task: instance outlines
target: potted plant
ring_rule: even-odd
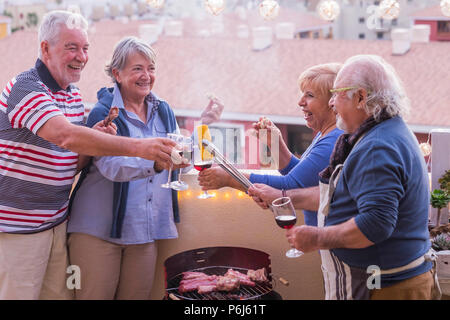
[[[433,208],[437,208],[437,216],[436,225],[430,232],[432,247],[436,252],[437,258],[437,273],[443,294],[450,295],[450,222],[441,226],[440,224],[441,214],[441,210],[447,206],[450,201],[450,170],[447,170],[443,176],[438,180],[441,189],[435,189],[431,194],[430,202]]]
[[[436,270],[442,292],[442,293],[446,295],[450,295],[450,224],[441,227],[441,232],[432,238],[432,247],[436,252],[437,259],[436,264]],[[446,227],[445,229],[442,227]]]
[[[447,170],[444,174],[439,180],[438,178],[438,183],[440,183],[440,189],[441,189],[447,192],[447,194],[450,194],[450,170]]]
[[[439,189],[435,189],[431,194],[430,202],[432,206],[432,207],[437,209],[437,216],[435,228],[440,226],[441,214],[441,210],[447,206],[450,200],[450,197],[446,190]]]

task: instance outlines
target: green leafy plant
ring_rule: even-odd
[[[450,170],[447,170],[444,174],[439,180],[438,178],[438,182],[440,185],[440,189],[445,191],[448,194],[450,194]]]
[[[439,227],[440,223],[441,211],[441,209],[446,207],[450,201],[450,197],[448,193],[446,191],[439,189],[435,189],[431,194],[430,202],[433,208],[435,208],[438,210],[437,215],[436,227]]]
[[[38,26],[38,17],[36,13],[32,12],[27,14],[27,19],[26,23],[28,27]]]

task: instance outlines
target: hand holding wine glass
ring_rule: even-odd
[[[171,179],[172,175],[173,163],[171,163],[168,174],[168,178],[167,182],[161,185],[161,187],[166,188],[171,188]],[[184,136],[177,134],[173,133],[169,133],[168,135],[167,133],[167,138],[175,142],[181,141],[179,140]],[[174,155],[172,153],[171,157],[173,158]],[[173,159],[172,160],[173,162]]]
[[[192,153],[193,143],[191,137],[180,136],[178,137],[177,138],[177,143],[181,146],[181,150],[178,151],[179,155],[183,158],[188,160],[190,162],[192,159]],[[170,185],[172,189],[180,191],[187,190],[189,186],[188,185],[188,184],[181,180],[181,174],[182,176],[181,169],[178,175],[178,180],[171,183]]]
[[[193,162],[194,168],[200,172],[211,167],[214,159],[212,154],[207,150],[206,150],[201,142],[205,139],[211,142],[211,135],[209,129],[207,125],[200,125],[196,127],[196,139],[193,148]],[[207,199],[215,196],[211,194],[209,194],[206,190],[197,198],[202,199]]]
[[[293,227],[296,223],[297,219],[295,210],[289,197],[280,197],[282,198],[275,199],[272,203],[272,210],[275,216],[275,219],[278,226],[285,229],[289,229]],[[290,258],[294,258],[299,257],[304,253],[292,247],[291,249],[286,252],[286,256]]]
[[[211,167],[213,163],[213,159],[212,158],[204,160],[202,156],[202,153],[200,149],[197,145],[193,145],[193,164],[195,169],[201,172],[202,171]],[[215,196],[211,194],[210,194],[206,191],[205,191],[197,198],[201,199],[207,199]]]

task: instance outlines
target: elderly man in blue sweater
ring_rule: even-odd
[[[288,191],[297,209],[318,209],[318,227],[302,226],[293,228],[286,233],[290,243],[303,252],[320,250],[325,283],[326,299],[431,299],[434,286],[432,267],[429,256],[430,242],[427,226],[428,222],[429,185],[426,167],[416,139],[402,119],[409,109],[409,103],[401,83],[393,68],[378,56],[362,55],[349,58],[337,76],[329,105],[334,108],[337,115],[337,126],[346,132],[337,141],[331,157],[329,167],[320,173],[320,187]],[[264,187],[256,185],[249,193],[266,201],[272,200],[270,193]]]

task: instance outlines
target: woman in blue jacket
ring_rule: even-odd
[[[175,225],[179,218],[176,191],[159,187],[168,180],[168,173],[158,162],[132,157],[94,157],[91,163],[84,169],[72,195],[70,205],[71,214],[68,226],[69,239],[68,239],[70,263],[81,268],[82,286],[74,292],[77,299],[148,299],[152,288],[157,252],[156,240],[177,238],[178,234]],[[116,45],[111,62],[105,69],[114,82],[114,88],[103,88],[98,91],[98,102],[89,114],[87,125],[92,126],[107,116],[112,105],[119,108],[119,115],[114,121],[119,135],[137,138],[154,137],[166,137],[167,133],[179,131],[173,111],[165,101],[159,98],[151,91],[156,78],[155,69],[155,53],[149,45],[134,37],[126,37]],[[207,124],[215,120],[208,111],[213,109],[211,101],[203,114]],[[173,181],[177,178],[176,170],[172,176]]]
[[[331,95],[330,90],[341,65],[337,63],[329,63],[311,67],[301,74],[298,81],[299,87],[302,95],[298,104],[304,114],[306,125],[317,133],[308,149],[298,158],[289,151],[277,128],[270,120],[261,118],[259,122],[254,124],[254,128],[258,132],[263,129],[268,131],[267,136],[275,134],[279,137],[279,151],[271,150],[272,157],[278,155],[278,160],[281,176],[253,174],[245,174],[252,183],[264,184],[279,190],[280,198],[284,190],[316,186],[320,183],[318,173],[328,166],[330,156],[337,139],[343,132],[336,127],[336,120],[335,113],[328,105]],[[203,171],[199,175],[199,183],[205,190],[218,189],[224,187],[231,187],[242,190],[242,186],[238,183],[220,167],[214,167]],[[304,210],[304,217],[306,225],[317,225],[317,212]]]

